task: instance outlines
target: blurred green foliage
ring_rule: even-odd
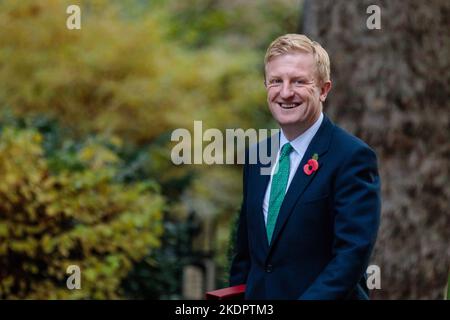
[[[120,283],[136,262],[143,258],[151,249],[160,246],[160,237],[163,231],[162,220],[163,200],[149,183],[124,184],[114,181],[120,159],[109,147],[92,139],[79,145],[78,151],[71,153],[66,150],[56,150],[46,155],[43,146],[44,135],[35,129],[15,127],[8,125],[2,125],[0,139],[0,223],[0,298],[30,298],[34,299],[51,298],[116,298],[121,296]],[[66,286],[66,270],[69,265],[78,265],[82,272],[82,290],[68,290]],[[57,164],[53,171],[50,163]],[[60,160],[72,158],[69,162]],[[64,169],[66,163],[70,166]]]
[[[161,247],[151,253],[145,258],[139,262],[124,280],[122,285],[126,296],[130,298],[137,299],[145,298],[148,299],[182,299],[182,281],[183,267],[190,264],[195,263],[196,258],[193,254],[190,245],[192,238],[192,228],[197,227],[188,219],[182,223],[166,217],[164,224],[164,234],[161,240]]]
[[[262,73],[264,49],[276,35],[297,30],[299,5],[288,0],[259,1],[191,0],[186,1],[28,0],[0,2],[0,110],[10,112],[3,119],[2,139],[5,177],[1,196],[7,199],[0,211],[1,229],[1,271],[7,275],[0,288],[1,297],[140,298],[180,298],[182,266],[191,262],[190,250],[214,252],[218,270],[218,286],[225,284],[230,224],[241,200],[241,173],[238,166],[174,166],[170,159],[170,133],[177,128],[193,129],[193,120],[202,120],[204,128],[266,128],[274,125],[266,107]],[[86,277],[81,292],[67,292],[64,280],[65,266],[70,263],[79,264]],[[82,30],[67,30],[65,9],[71,4],[79,4],[82,11]],[[202,225],[200,234],[188,240],[190,212],[195,212]]]
[[[169,34],[190,47],[220,47],[224,45],[241,50],[245,48],[265,50],[269,42],[278,36],[289,31],[293,32],[298,28],[299,20],[300,1],[284,0],[249,0],[245,1],[233,0],[193,0],[189,1],[167,1],[168,15],[172,22],[169,26]]]
[[[55,116],[66,126],[79,134],[101,132],[118,135],[130,142],[143,143],[151,141],[174,127],[191,127],[193,119],[203,119],[209,126],[221,128],[249,126],[245,121],[259,109],[263,109],[264,91],[258,68],[261,64],[260,58],[251,50],[244,48],[237,54],[222,48],[213,47],[195,51],[184,49],[174,41],[165,37],[164,14],[159,14],[160,9],[150,10],[133,20],[121,18],[119,4],[105,3],[96,10],[92,6],[95,1],[89,2],[91,10],[83,11],[83,22],[81,31],[65,29],[64,1],[3,1],[0,5],[1,41],[0,56],[3,65],[0,71],[0,80],[3,84],[0,93],[0,103],[13,107],[16,114],[24,114],[45,112]],[[246,89],[246,94],[242,95],[242,88]],[[246,111],[247,117],[241,117]]]

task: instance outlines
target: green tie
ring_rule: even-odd
[[[278,171],[275,170],[276,174],[272,178],[271,188],[269,202],[269,207],[266,228],[269,245],[270,244],[278,215],[285,195],[290,169],[290,162],[289,155],[293,149],[289,143],[286,143],[282,148],[279,159],[277,164],[278,168]]]

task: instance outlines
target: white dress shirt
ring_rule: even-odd
[[[323,118],[323,113],[321,113],[317,121],[309,128],[303,133],[299,136],[290,142],[290,143],[294,150],[290,154],[290,168],[289,177],[286,189],[286,193],[302,159],[311,141],[317,132],[322,122]],[[267,222],[270,194],[273,172],[276,166],[274,164],[271,175],[266,191],[263,203],[264,220],[266,224]],[[277,164],[280,153],[280,151],[284,145],[289,142],[281,129],[280,136],[280,143],[276,161]]]

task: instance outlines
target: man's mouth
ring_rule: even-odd
[[[284,109],[292,109],[297,107],[300,106],[301,103],[278,103],[279,106]]]

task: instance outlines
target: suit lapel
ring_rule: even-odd
[[[326,153],[328,149],[334,125],[325,114],[323,120],[323,121],[319,129],[309,145],[300,163],[291,183],[283,201],[277,220],[274,231],[271,244],[269,250],[272,248],[278,237],[284,225],[287,221],[298,199],[303,193],[314,178],[317,172],[317,171],[308,176],[304,173],[303,168],[312,157],[315,152],[319,155],[319,170],[325,164],[321,162],[321,158],[320,156]],[[267,235],[266,237],[266,244],[267,242]]]
[[[255,172],[254,185],[253,183],[254,188],[252,193],[255,198],[253,203],[257,204],[254,212],[258,226],[257,231],[259,233],[257,236],[258,239],[262,239],[263,247],[266,255],[269,249],[268,240],[267,236],[263,210],[263,204],[264,198],[268,184],[270,180],[270,174],[261,174],[261,169],[270,170],[271,166],[276,158],[276,154],[274,155],[274,159],[267,164],[263,164],[260,160],[259,155],[260,150],[258,149],[258,160],[255,166],[256,170]],[[272,149],[272,139],[279,139],[279,134],[268,138],[266,142],[266,150],[260,151],[268,156],[271,155]],[[259,149],[261,146],[261,144],[257,144]]]
[[[268,243],[264,218],[263,209],[263,203],[266,190],[268,183],[269,183],[270,175],[261,175],[259,171],[261,167],[265,167],[258,163],[258,171],[257,178],[255,186],[255,195],[257,201],[253,202],[258,204],[256,208],[255,212],[258,225],[257,229],[260,234],[258,235],[258,239],[262,239],[263,247],[266,254],[269,248]]]

